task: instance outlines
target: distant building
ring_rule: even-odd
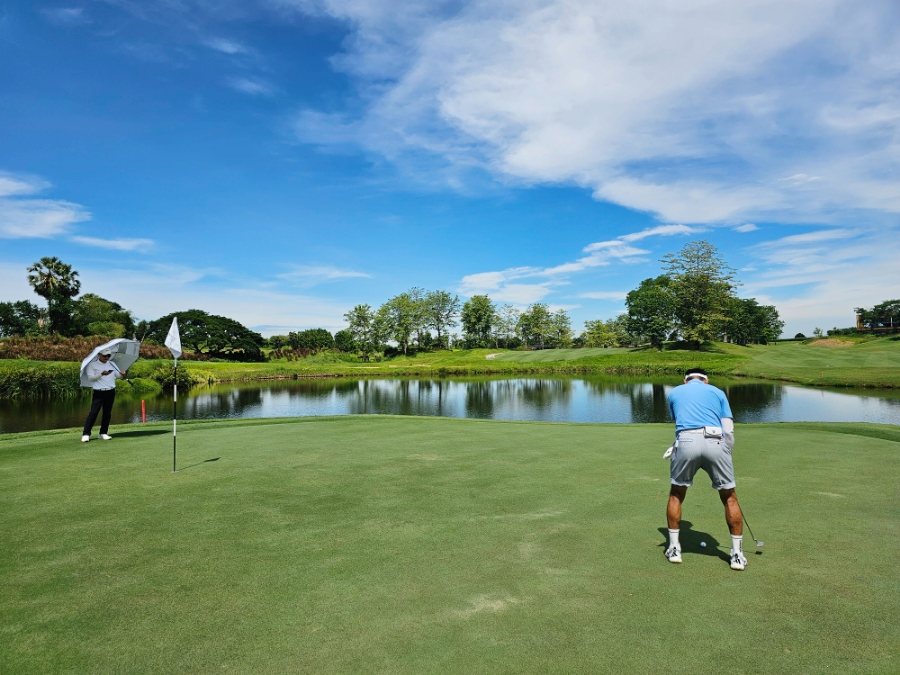
[[[857,330],[867,332],[878,332],[882,331],[887,332],[893,331],[899,329],[900,325],[893,323],[893,317],[887,317],[882,321],[870,321],[871,325],[865,325],[860,314],[856,314]]]

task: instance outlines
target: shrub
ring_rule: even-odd
[[[211,373],[199,371],[194,371],[185,367],[179,367],[177,370],[177,385],[186,389],[198,384],[206,384],[215,380]],[[164,388],[168,389],[173,388],[176,382],[175,368],[173,364],[165,364],[157,367],[153,372],[152,379]]]

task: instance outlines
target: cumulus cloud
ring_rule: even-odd
[[[410,151],[424,151],[451,164],[485,168],[505,180],[580,184],[593,190],[595,197],[656,214],[667,222],[706,223],[780,219],[785,221],[833,220],[854,208],[900,213],[900,193],[890,172],[900,159],[900,89],[885,85],[900,76],[900,40],[890,26],[896,25],[899,10],[892,0],[796,0],[787,4],[773,0],[686,0],[677,4],[663,0],[535,0],[521,3],[502,0],[437,4],[400,0],[389,4],[351,0],[278,0],[279,5],[344,19],[352,29],[346,52],[333,59],[336,66],[355,78],[367,108],[356,122],[359,143],[395,159]]]

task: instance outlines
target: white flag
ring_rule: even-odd
[[[180,335],[177,322],[177,317],[173,317],[173,321],[164,342],[165,346],[169,348],[173,356],[177,360],[182,355],[182,351]]]

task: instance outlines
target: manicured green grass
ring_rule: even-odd
[[[751,425],[739,427],[736,459],[740,496],[754,532],[767,546],[743,574],[731,571],[725,560],[729,542],[717,497],[702,474],[684,506],[684,565],[669,565],[662,557],[667,465],[660,457],[672,434],[669,425],[580,425],[395,417],[344,417],[198,423],[179,425],[179,473],[171,473],[171,437],[165,424],[114,428],[114,441],[79,444],[76,430],[0,436],[0,673],[698,673],[895,673],[900,655],[897,559],[900,552],[896,495],[900,442],[896,428],[867,425]]]
[[[820,386],[869,387],[900,388],[900,340],[884,338],[865,342],[854,341],[852,346],[824,346],[814,343],[783,343],[773,346],[736,347],[732,345],[718,345],[730,353],[750,357],[737,365],[730,374],[790,381]]]
[[[513,361],[530,363],[552,361],[568,361],[593,357],[606,357],[616,354],[626,354],[634,350],[627,348],[577,348],[566,349],[539,350],[529,351],[506,351],[492,354],[491,358],[502,361]]]

